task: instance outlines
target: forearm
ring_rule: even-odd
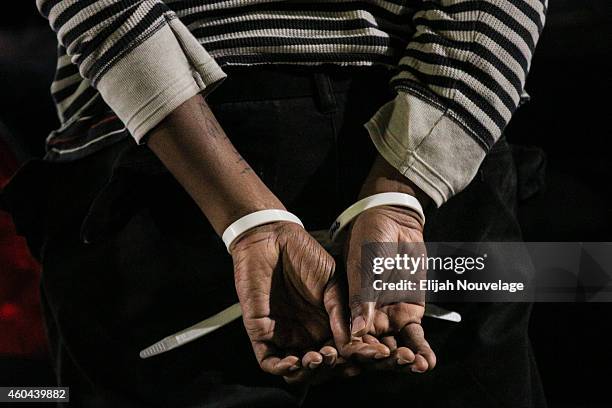
[[[211,223],[216,232],[220,234],[234,221],[240,217],[255,211],[272,208],[285,209],[282,204],[251,169],[234,147],[222,129],[204,100],[200,95],[196,95],[177,108],[149,133],[147,144],[191,196]]]
[[[420,3],[413,19],[415,31],[398,63],[398,73],[391,79],[391,85],[397,93],[394,99],[379,109],[366,125],[374,144],[383,157],[394,167],[418,186],[439,206],[464,189],[473,179],[486,155],[499,138],[520,102],[536,44],[544,24],[547,0],[493,0],[477,1],[455,0],[433,0]]]

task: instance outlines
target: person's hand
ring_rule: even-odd
[[[288,380],[298,380],[308,377],[310,367],[329,367],[341,361],[335,348],[324,344],[324,340],[345,344],[349,343],[348,324],[342,317],[347,302],[337,300],[340,296],[337,284],[333,282],[334,263],[331,257],[304,231],[295,224],[275,223],[252,229],[235,242],[233,249],[236,283],[246,326],[259,362],[265,371],[286,376]],[[232,144],[201,95],[196,95],[177,108],[148,133],[147,144],[185,189],[200,208],[214,229],[220,236],[231,223],[243,216],[264,209],[284,209],[283,205],[252,169]],[[374,353],[381,347],[361,347],[355,352]],[[354,374],[355,370],[344,364],[344,370]],[[384,347],[387,356],[390,351]]]
[[[404,371],[423,372],[433,369],[436,363],[435,355],[425,338],[421,322],[424,312],[425,303],[421,298],[407,301],[388,303],[381,299],[377,301],[373,298],[364,299],[362,295],[362,250],[365,243],[422,243],[423,239],[421,223],[415,213],[408,209],[390,206],[382,206],[366,210],[355,219],[348,237],[346,246],[347,264],[347,276],[349,287],[349,302],[351,310],[352,336],[368,344],[385,344],[391,351],[391,357],[372,364],[370,368],[379,369],[398,369]],[[370,246],[370,250],[381,249],[379,254],[367,254],[367,256],[389,256],[384,247]],[[417,244],[420,253],[423,247]]]
[[[287,222],[276,222],[249,230],[233,243],[231,249],[234,265],[235,283],[243,314],[243,321],[257,359],[262,369],[269,373],[282,376],[289,382],[311,380],[328,375],[330,370],[340,361],[337,350],[332,344],[351,349],[350,353],[366,358],[383,358],[390,355],[387,346],[360,344],[351,347],[345,308],[346,302],[339,284],[335,279],[335,261],[300,225]],[[343,365],[341,374],[356,375],[356,368],[350,365]]]
[[[376,369],[394,369],[422,372],[433,369],[436,363],[436,356],[426,340],[421,322],[424,312],[424,298],[411,298],[407,301],[387,302],[382,299],[365,299],[361,297],[362,281],[365,276],[362,272],[362,246],[367,243],[416,243],[412,247],[424,251],[423,227],[417,214],[410,209],[392,206],[373,207],[363,212],[354,220],[346,237],[345,250],[347,277],[349,288],[349,301],[351,312],[351,329],[354,343],[360,341],[369,344],[385,344],[391,351],[391,356],[369,366]],[[401,192],[415,196],[425,208],[428,203],[428,197],[380,156],[378,156],[362,188],[360,196],[364,197],[383,192]],[[370,250],[385,252],[386,246],[369,246]],[[367,254],[367,256],[387,256],[395,254]],[[423,275],[427,271],[423,270],[419,273]]]

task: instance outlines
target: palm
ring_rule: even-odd
[[[424,306],[419,304],[402,302],[377,307],[374,311],[373,326],[369,333],[378,337],[382,337],[396,333],[400,333],[404,327],[410,324],[420,324],[424,313]]]

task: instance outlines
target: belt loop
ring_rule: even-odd
[[[331,113],[337,111],[336,101],[334,93],[333,88],[329,75],[326,73],[320,72],[316,72],[313,76],[315,86],[317,101],[319,108],[322,113]]]

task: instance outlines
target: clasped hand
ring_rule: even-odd
[[[251,229],[232,244],[232,251],[236,287],[243,313],[243,321],[257,359],[263,371],[284,377],[287,382],[322,381],[332,375],[355,376],[362,370],[388,370],[424,372],[435,367],[435,355],[425,339],[421,324],[424,308],[423,302],[382,304],[359,301],[359,266],[361,245],[366,242],[423,242],[422,227],[410,210],[386,206],[373,208],[364,212],[355,219],[346,239],[346,276],[337,274],[334,258],[299,225],[287,222],[277,222]]]
[[[264,371],[282,376],[289,382],[323,378],[338,371],[346,375],[355,375],[363,368],[425,371],[435,366],[435,357],[426,341],[420,324],[424,309],[424,302],[398,303],[361,302],[358,295],[360,286],[358,266],[361,246],[367,242],[423,242],[422,228],[409,210],[391,207],[375,207],[361,214],[354,220],[345,240],[346,274],[339,277],[333,257],[299,225],[285,222],[272,223],[249,230],[232,243],[235,283],[243,314],[243,321],[259,364]],[[219,235],[238,217],[265,208],[283,208],[282,204],[248,165],[226,135],[201,95],[196,95],[177,108],[149,133],[147,144],[191,196]],[[362,197],[384,192],[400,192],[413,195],[423,204],[428,198],[405,177],[378,155],[359,193]]]

